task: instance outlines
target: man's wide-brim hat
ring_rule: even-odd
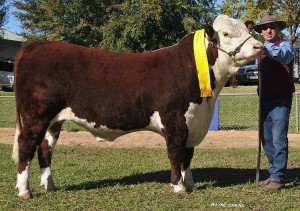
[[[284,29],[285,27],[286,29],[286,23],[285,21],[281,21],[277,20],[276,16],[268,13],[265,13],[262,19],[261,23],[259,23],[254,26],[254,30],[259,33],[261,33],[262,29],[263,26],[270,23],[277,23],[277,24],[279,27],[280,31]]]

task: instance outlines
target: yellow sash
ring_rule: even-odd
[[[206,53],[206,49],[204,39],[204,29],[196,31],[196,32],[194,36],[193,46],[194,50],[194,54],[196,65],[197,73],[199,82],[200,90],[200,96],[203,97],[211,97],[212,93],[210,81],[210,78],[209,67]]]

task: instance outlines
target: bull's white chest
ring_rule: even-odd
[[[204,138],[208,131],[212,118],[214,111],[214,109],[215,99],[211,99],[207,102],[208,101],[204,98],[202,103],[200,105],[198,104],[190,103],[190,104],[189,108],[185,114],[186,120],[187,125],[189,130],[189,134],[187,143],[187,147],[193,147],[199,145]]]

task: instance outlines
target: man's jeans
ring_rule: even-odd
[[[284,183],[284,180],[286,172],[288,157],[288,140],[287,136],[288,132],[289,116],[291,108],[292,99],[277,99],[273,100],[262,100],[261,104],[262,114],[262,136],[263,134],[262,141],[264,150],[269,162],[269,173],[272,181],[277,182]]]

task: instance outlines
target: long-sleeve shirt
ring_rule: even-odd
[[[280,42],[278,46],[274,44],[280,39],[277,39],[273,41],[268,43],[264,46],[267,51],[265,51],[266,55],[272,59],[273,59],[283,64],[288,64],[294,59],[295,51],[294,49],[289,42],[285,41]]]

